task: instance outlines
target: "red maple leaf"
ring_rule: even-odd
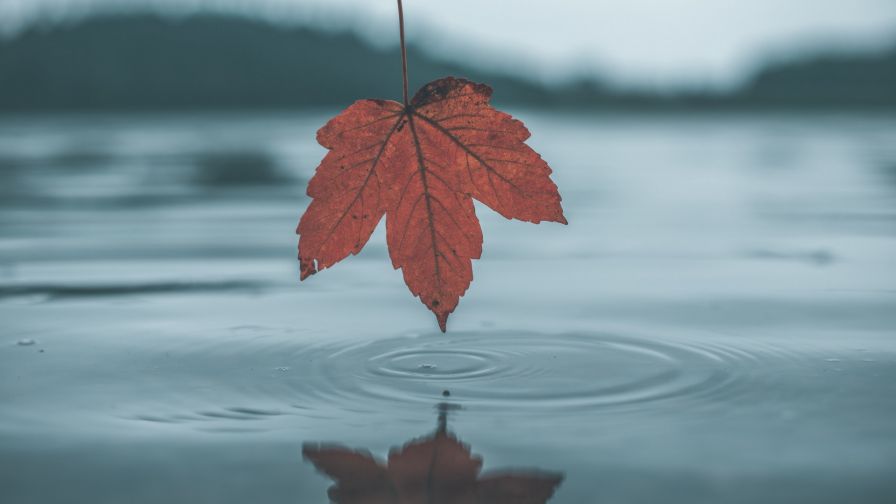
[[[359,100],[318,130],[317,141],[329,150],[309,182],[307,194],[313,199],[297,227],[301,280],[361,250],[382,217],[386,215],[387,243],[394,268],[401,268],[408,288],[435,314],[443,333],[448,319],[472,280],[472,260],[481,257],[483,235],[473,207],[473,197],[506,217],[532,222],[550,221],[566,223],[560,203],[561,199],[547,163],[524,142],[531,135],[523,123],[490,106],[491,87],[450,76],[428,83],[408,102],[405,62],[405,104],[384,100]],[[402,26],[402,55],[405,60]]]

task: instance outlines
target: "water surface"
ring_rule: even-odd
[[[362,453],[372,474],[385,474],[388,452],[417,449],[442,435],[466,444],[470,460],[445,473],[476,486],[539,481],[551,503],[896,502],[896,340],[896,119],[879,116],[566,116],[517,111],[534,133],[531,143],[553,166],[570,226],[513,222],[477,205],[485,236],[483,259],[474,263],[475,280],[442,335],[430,313],[408,291],[388,260],[382,228],[361,253],[299,285],[293,229],[306,203],[304,185],[323,153],[313,134],[329,115],[87,116],[11,118],[0,121],[0,499],[10,503],[78,502],[326,502],[331,479],[315,470],[312,448],[340,446],[342,457]]]

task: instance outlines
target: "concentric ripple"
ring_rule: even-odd
[[[386,403],[431,403],[445,391],[449,391],[453,401],[468,407],[557,411],[578,408],[605,408],[626,405],[641,405],[657,401],[707,398],[719,394],[734,395],[744,367],[757,357],[745,351],[700,345],[660,342],[651,339],[600,334],[564,334],[554,335],[520,332],[489,332],[395,338],[354,345],[307,348],[291,356],[295,368],[302,371],[287,378],[289,386],[310,404],[336,402],[362,409],[367,405],[374,409]]]

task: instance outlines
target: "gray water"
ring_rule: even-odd
[[[474,263],[475,280],[442,335],[430,313],[408,291],[389,261],[381,228],[361,253],[299,285],[294,228],[305,205],[304,184],[323,155],[314,135],[330,114],[6,118],[0,122],[0,497],[3,503],[291,502],[325,503],[331,482],[301,452],[333,442],[384,462],[389,449],[436,432],[438,422],[483,460],[483,473],[561,477],[551,503],[896,502],[896,117],[829,115],[798,116],[565,116],[516,111],[534,133],[530,143],[553,165],[569,226],[510,222],[479,205],[485,240],[483,259]]]

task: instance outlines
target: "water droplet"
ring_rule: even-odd
[[[18,345],[23,346],[30,346],[35,344],[36,342],[35,340],[26,338],[27,339],[20,339],[17,343]]]
[[[280,366],[275,368],[278,371],[282,372],[286,372],[290,370],[291,368],[288,366]]]

